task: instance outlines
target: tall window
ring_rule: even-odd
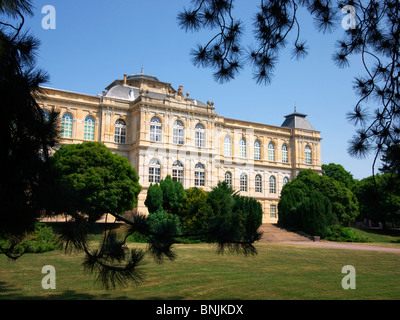
[[[284,143],[282,146],[282,162],[284,163],[288,163],[288,150],[286,145]]]
[[[195,127],[195,146],[200,147],[205,147],[205,128],[202,124],[198,123]]]
[[[84,140],[88,140],[92,141],[94,140],[95,126],[95,122],[93,118],[89,116],[87,117],[86,118],[84,124]]]
[[[254,144],[254,159],[256,160],[260,160],[261,158],[261,145],[259,141],[257,139]]]
[[[232,156],[232,142],[230,137],[228,136],[227,135],[224,139],[224,156]]]
[[[114,141],[117,143],[125,143],[126,141],[126,124],[124,120],[120,119],[118,119],[115,123],[115,128]]]
[[[153,117],[150,121],[150,139],[151,141],[160,142],[161,140],[161,122],[160,118],[156,117]]]
[[[283,180],[283,185],[284,185],[289,182],[289,178],[288,177],[284,177]]]
[[[155,159],[152,159],[149,164],[149,182],[152,183],[159,183],[161,179],[161,166],[159,160]]]
[[[312,156],[311,147],[307,145],[305,148],[305,163],[308,164],[312,164]]]
[[[257,174],[255,178],[255,192],[262,192],[262,179],[261,175]]]
[[[277,209],[276,205],[270,205],[270,218],[276,218],[277,216]]]
[[[62,118],[61,133],[61,137],[64,138],[72,138],[73,119],[71,115],[69,114],[64,114]]]
[[[246,146],[246,142],[244,138],[240,139],[239,152],[239,156],[243,158],[245,158],[247,154]]]
[[[268,160],[271,161],[275,161],[275,147],[273,143],[271,141],[268,145]]]
[[[197,187],[201,186],[199,187],[205,186],[205,171],[204,167],[201,163],[197,163],[195,167],[195,186]]]
[[[231,171],[230,173],[229,171],[225,173],[225,181],[231,189],[232,187],[232,176]]]
[[[183,164],[179,161],[175,161],[173,164],[172,179],[175,182],[181,182],[183,185],[184,175]]]
[[[176,144],[184,144],[184,126],[182,122],[178,120],[177,119],[174,123],[173,128],[173,143]]]
[[[276,194],[276,180],[275,176],[271,176],[269,180],[269,192],[274,194],[275,192]]]
[[[247,175],[244,173],[242,173],[240,177],[240,191],[241,191],[247,192],[248,187],[247,182],[248,182],[247,179]]]

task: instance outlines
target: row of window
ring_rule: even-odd
[[[152,159],[149,164],[149,183],[159,183],[161,180],[161,167],[160,163],[158,159]],[[194,185],[197,187],[205,187],[205,169],[203,164],[198,163],[195,165],[194,176]],[[183,164],[179,161],[175,161],[173,165],[172,172],[172,177],[173,181],[177,181],[183,183],[184,179],[184,169]],[[240,177],[240,191],[247,192],[248,190],[248,174],[242,173]],[[263,192],[263,187],[262,176],[258,173],[255,177],[255,192],[259,193]],[[276,183],[276,176],[270,176],[269,181],[269,193],[275,194],[277,192]],[[228,171],[225,174],[224,181],[231,187],[233,187],[232,173]],[[289,177],[284,177],[283,184],[285,184],[289,181]]]
[[[150,141],[161,142],[162,138],[161,121],[159,117],[153,117],[150,122]],[[119,119],[115,122],[114,141],[117,143],[125,143],[127,130],[125,120]],[[69,114],[64,114],[62,119],[61,138],[72,138],[73,117]],[[184,144],[184,126],[182,122],[176,119],[173,126],[173,143],[179,145]],[[85,117],[84,126],[84,140],[94,140],[95,124],[95,120],[91,116]],[[195,127],[195,146],[201,147],[205,147],[205,127],[199,122]],[[232,140],[230,136],[226,136],[224,139],[224,156],[232,156]],[[239,156],[243,158],[247,158],[247,145],[246,141],[243,137],[239,143]],[[305,164],[312,164],[312,154],[311,147],[307,145],[304,150]],[[261,144],[257,139],[254,143],[254,159],[261,160]],[[276,161],[275,154],[275,146],[271,141],[268,145],[268,161]],[[288,163],[288,148],[286,144],[283,144],[281,148],[282,158],[282,163]]]

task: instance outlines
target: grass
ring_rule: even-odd
[[[27,254],[14,262],[8,260],[4,255],[0,255],[0,299],[183,299],[200,300],[234,299],[254,300],[279,299],[400,299],[400,254],[319,248],[272,243],[257,243],[258,255],[246,257],[234,254],[217,255],[213,246],[205,244],[180,244],[175,246],[177,257],[176,261],[157,265],[148,255],[142,268],[146,276],[145,282],[138,286],[125,287],[107,291],[95,282],[94,276],[83,272],[81,266],[83,254],[66,255],[59,251],[36,254]],[[41,273],[43,265],[53,265],[56,270],[56,290],[44,290],[41,286],[42,279],[45,275]],[[345,265],[353,265],[356,270],[356,290],[344,290],[340,284],[345,275],[340,272]],[[130,246],[145,248],[145,244],[130,244]]]
[[[361,237],[366,238],[370,241],[368,242],[376,243],[393,244],[392,247],[399,247],[400,249],[400,229],[397,228],[393,229],[365,229],[351,228],[356,234],[356,235]]]

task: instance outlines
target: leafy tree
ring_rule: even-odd
[[[13,248],[21,241],[25,233],[32,230],[36,221],[40,218],[44,211],[46,191],[50,189],[49,168],[48,160],[51,149],[57,143],[58,131],[57,127],[58,115],[54,110],[45,115],[36,101],[42,92],[39,86],[47,81],[48,77],[44,71],[35,68],[35,59],[39,41],[23,30],[25,20],[24,16],[33,16],[31,1],[23,0],[14,1],[0,1],[0,89],[2,112],[0,119],[0,161],[4,169],[0,174],[0,235],[6,235],[13,238],[13,244],[7,249],[0,247],[0,251],[14,259],[20,256],[20,253],[14,255]]]
[[[139,185],[137,173],[126,158],[117,154],[113,154],[104,144],[97,142],[85,142],[81,144],[74,144],[62,146],[52,157],[52,166],[55,173],[60,189],[65,190],[65,194],[70,195],[65,204],[65,212],[73,216],[84,214],[88,216],[90,221],[96,221],[105,213],[109,211],[122,215],[123,214],[137,205],[137,197],[141,190],[141,186]]]
[[[385,148],[387,148],[400,143],[400,127],[397,117],[400,107],[399,67],[400,49],[400,27],[399,18],[400,4],[398,0],[369,1],[315,0],[277,0],[261,1],[253,18],[254,36],[255,43],[247,51],[242,43],[243,23],[235,14],[234,9],[235,0],[192,0],[190,9],[186,8],[178,14],[178,22],[183,30],[196,32],[206,28],[216,32],[205,45],[200,44],[192,50],[193,63],[197,66],[213,68],[215,80],[222,83],[234,79],[246,62],[252,66],[254,78],[257,83],[270,83],[281,50],[286,47],[290,36],[294,36],[292,51],[292,58],[300,59],[308,54],[308,45],[301,35],[301,25],[298,17],[299,7],[305,8],[313,19],[317,30],[327,34],[340,25],[343,18],[342,12],[351,16],[355,21],[344,33],[344,38],[337,41],[337,48],[332,57],[334,63],[341,68],[348,67],[350,56],[358,56],[365,69],[365,75],[355,77],[354,89],[359,98],[352,112],[348,113],[347,118],[358,128],[349,145],[348,152],[354,157],[363,157],[371,151],[375,151],[375,161]],[[368,102],[377,107],[373,112],[368,112]]]
[[[353,190],[357,197],[360,205],[360,215],[359,219],[362,220],[366,219],[376,222],[382,222],[385,227],[387,222],[400,222],[400,184],[398,179],[392,179],[391,174],[387,173],[388,174],[378,174],[361,180],[357,182]]]
[[[163,209],[169,212],[177,212],[183,200],[184,195],[184,191],[183,186],[179,181],[174,182],[169,174],[166,178],[160,181],[160,186],[162,190],[163,196]]]
[[[331,163],[327,165],[325,164],[322,165],[323,175],[327,176],[334,179],[335,180],[343,183],[347,188],[351,188],[354,183],[354,179],[352,174],[350,172],[346,171],[342,165],[338,164]]]
[[[298,176],[283,187],[280,201],[278,205],[279,213],[279,223],[286,227],[295,228],[308,228],[304,223],[311,223],[312,220],[317,218],[321,221],[323,226],[325,222],[318,215],[314,217],[315,213],[313,210],[323,205],[327,208],[327,204],[325,198],[329,200],[329,210],[320,211],[329,216],[325,220],[330,224],[335,224],[339,223],[346,226],[358,216],[359,212],[357,199],[350,189],[349,189],[342,183],[326,176],[322,176],[309,169],[300,172]],[[321,204],[314,203],[311,198],[316,196],[316,193],[320,193],[321,197],[317,197]],[[310,219],[306,218],[306,209],[310,209]]]
[[[157,184],[151,184],[148,189],[146,199],[144,203],[148,209],[149,213],[153,213],[157,211],[158,210],[163,208],[163,193],[161,187]]]
[[[207,200],[207,193],[203,189],[195,187],[190,187],[186,192],[182,206],[179,211],[179,215],[182,223],[183,228],[186,233],[190,234],[203,233],[207,233],[208,231],[210,217],[214,216],[213,215],[213,210]]]
[[[310,194],[301,204],[298,209],[299,213],[301,217],[302,225],[302,229],[307,233],[313,235],[318,235],[324,237],[328,234],[329,230],[329,226],[333,224],[334,220],[334,217],[332,213],[332,207],[331,203],[327,197],[326,197],[320,192],[316,190],[312,190]]]

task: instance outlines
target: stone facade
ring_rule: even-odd
[[[189,93],[184,94],[181,86],[177,91],[168,83],[162,82],[152,76],[139,74],[130,76],[124,75],[123,80],[116,80],[108,86],[102,95],[94,96],[43,87],[45,93],[39,102],[44,110],[56,109],[60,112],[62,137],[61,144],[80,143],[84,141],[101,141],[112,151],[125,156],[136,170],[143,189],[139,197],[138,212],[148,213],[144,204],[148,186],[169,175],[182,182],[185,189],[194,186],[203,187],[207,192],[221,180],[226,180],[243,195],[253,197],[261,203],[264,211],[263,222],[276,222],[278,217],[277,206],[282,186],[288,181],[294,178],[300,170],[310,168],[321,173],[320,132],[316,131],[307,120],[305,115],[295,112],[287,116],[281,127],[225,118],[216,113],[213,102],[204,103],[190,97]]]

